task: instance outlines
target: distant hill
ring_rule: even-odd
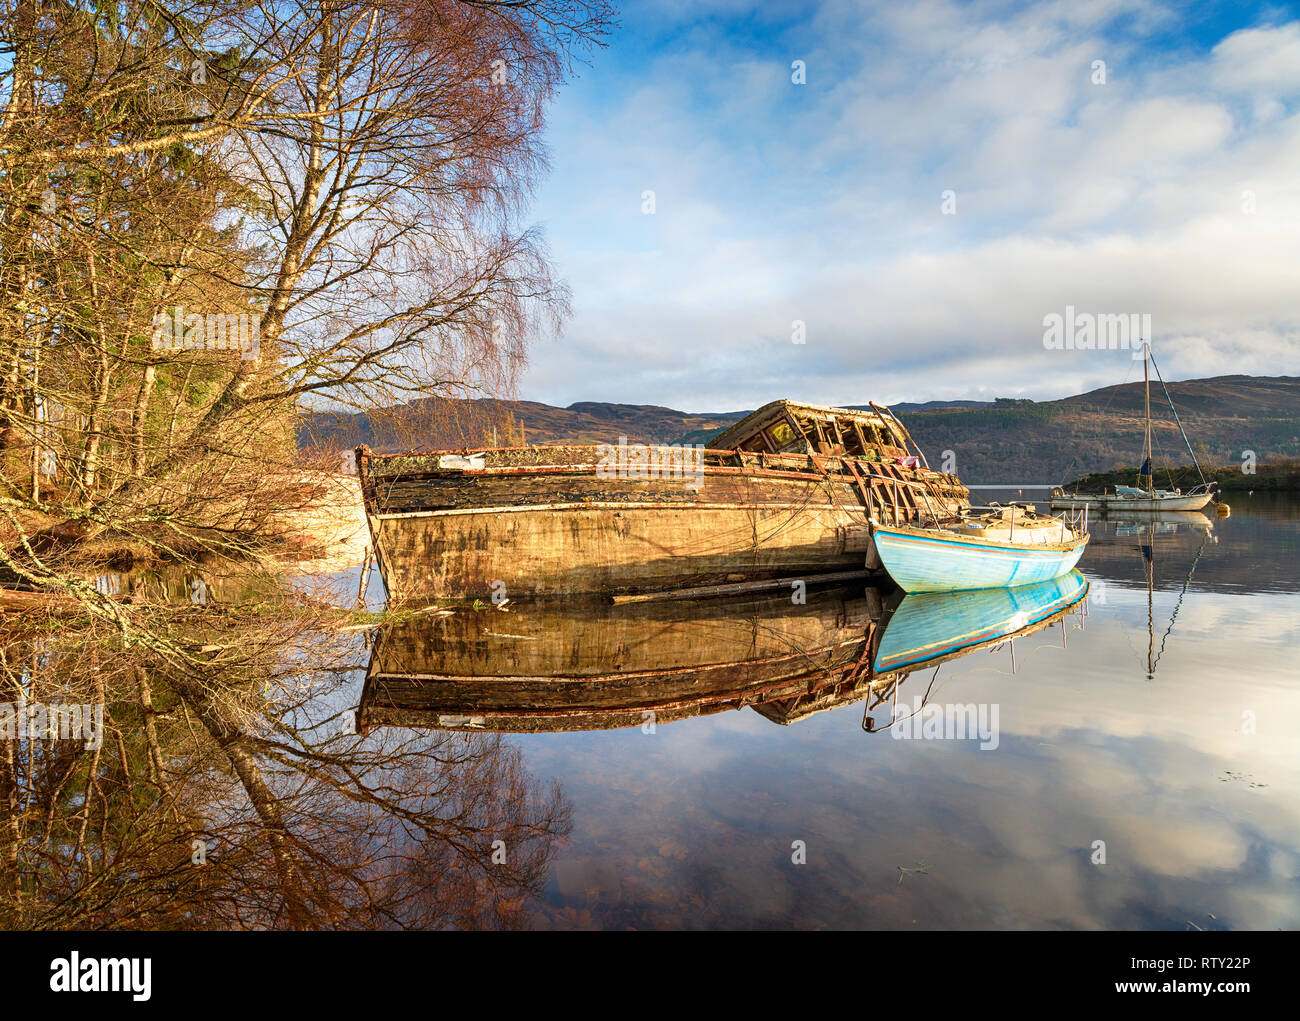
[[[891,406],[891,410],[899,414],[908,412],[960,408],[968,408],[989,407],[994,402],[982,401],[940,401],[936,400],[920,403],[901,403]],[[859,409],[869,409],[868,405],[855,405],[850,406]]]
[[[507,433],[513,424],[521,429],[527,444],[592,444],[617,441],[622,435],[637,443],[704,442],[683,437],[710,437],[746,415],[747,411],[712,414],[690,414],[659,406],[581,402],[562,408],[535,402],[488,399],[454,400],[429,397],[381,412],[359,413],[320,413],[309,415],[299,433],[300,446],[341,451],[365,443],[376,452],[429,449],[448,449],[492,444],[494,431],[499,445],[511,445]]]
[[[949,449],[955,456],[957,472],[968,484],[1061,482],[1084,473],[1106,471],[1140,462],[1143,443],[1143,384],[1130,382],[1051,402],[999,401],[982,408],[904,412],[899,416],[935,466]],[[1300,377],[1227,376],[1170,383],[1168,387],[1196,456],[1209,465],[1241,464],[1245,451],[1253,451],[1259,463],[1300,455]],[[1153,443],[1157,465],[1191,462],[1158,382],[1152,390]]]
[[[1143,384],[1129,383],[1049,402],[1001,399],[992,402],[938,401],[893,406],[935,468],[951,450],[958,474],[969,484],[1061,482],[1087,472],[1106,471],[1141,460]],[[637,443],[703,443],[749,412],[687,413],[660,406],[581,402],[562,408],[530,401],[452,400],[429,398],[377,413],[325,413],[309,416],[299,435],[302,446],[332,452],[368,443],[376,452],[477,446],[491,444],[495,427],[502,446],[512,423],[522,428],[524,441],[531,444],[616,442],[622,435]],[[1199,457],[1211,464],[1240,464],[1245,450],[1253,450],[1258,461],[1300,456],[1300,377],[1227,376],[1171,383],[1168,387]],[[1189,459],[1158,383],[1152,393],[1156,462],[1186,463]]]

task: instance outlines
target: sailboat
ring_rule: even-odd
[[[1114,491],[1097,494],[1067,494],[1059,488],[1053,490],[1049,506],[1052,510],[1085,507],[1104,513],[1115,511],[1146,513],[1168,511],[1197,511],[1203,508],[1214,498],[1216,484],[1206,480],[1181,424],[1171,397],[1156,365],[1156,371],[1180,432],[1202,483],[1188,491],[1155,489],[1152,468],[1152,448],[1150,370],[1154,363],[1149,344],[1144,342],[1145,424],[1143,460],[1135,486],[1115,486]]]

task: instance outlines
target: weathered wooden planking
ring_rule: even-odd
[[[374,524],[389,593],[394,600],[438,598],[487,598],[496,590],[510,597],[573,593],[612,593],[815,573],[861,566],[867,539],[862,519],[849,508],[710,506],[624,506],[445,512],[409,518],[381,518]]]
[[[695,480],[600,478],[594,470],[536,469],[523,473],[464,472],[414,476],[400,475],[374,476],[375,513],[395,513],[426,509],[619,500],[680,503],[729,502],[745,499],[783,502],[816,500],[816,496],[863,505],[862,482],[869,481],[877,491],[876,502],[891,503],[900,498],[909,510],[917,509],[918,491],[897,465],[870,465],[861,480],[848,473],[783,472],[754,469],[704,469]],[[959,502],[968,497],[964,488],[938,485],[930,499],[938,507]]]
[[[818,477],[787,478],[746,475],[705,475],[697,489],[672,480],[602,479],[591,473],[577,475],[559,473],[524,476],[461,475],[441,478],[376,480],[376,513],[382,514],[441,509],[482,508],[575,503],[650,502],[687,505],[706,503],[836,503],[860,506],[860,498],[851,480],[834,481]]]
[[[753,706],[755,712],[774,723],[786,726],[820,713],[859,701],[880,693],[883,688],[899,682],[905,675],[892,674],[876,675],[867,670],[818,685],[809,685],[807,690],[790,692],[774,692],[771,697]]]
[[[836,684],[846,666],[852,666],[853,656],[837,664],[786,664],[791,668],[782,674],[734,669],[725,680],[718,671],[703,691],[699,683],[680,688],[660,684],[637,700],[624,693],[600,693],[589,685],[581,691],[555,689],[547,693],[545,703],[489,704],[456,684],[427,682],[414,699],[408,694],[394,696],[392,681],[378,679],[370,690],[372,697],[358,715],[363,733],[377,726],[432,727],[440,729],[509,732],[545,732],[595,730],[661,724],[751,706],[759,710],[769,702],[799,703]]]

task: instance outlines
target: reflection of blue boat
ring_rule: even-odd
[[[907,595],[890,618],[877,650],[874,667],[878,673],[910,669],[965,651],[979,645],[1007,638],[1061,613],[1084,597],[1088,589],[1088,582],[1077,570],[1045,582],[1011,588]]]
[[[1089,539],[1086,532],[1060,519],[1022,513],[1018,508],[1004,509],[1005,521],[990,518],[963,520],[954,525],[931,528],[873,525],[875,548],[885,569],[902,589],[908,593],[994,588],[1032,584],[1061,577],[1075,568]]]

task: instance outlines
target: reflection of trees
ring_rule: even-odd
[[[0,922],[9,928],[208,927],[521,927],[548,871],[555,840],[568,832],[569,810],[557,788],[545,790],[525,771],[518,750],[495,735],[422,733],[390,730],[364,738],[350,732],[359,641],[314,628],[311,621],[182,611],[150,630],[157,640],[144,647],[92,623],[55,633],[12,635],[0,645],[0,701],[105,703],[103,746],[91,750],[78,741],[26,737],[0,741],[0,846],[6,878],[0,898]],[[194,864],[198,847],[206,847],[206,864]]]

